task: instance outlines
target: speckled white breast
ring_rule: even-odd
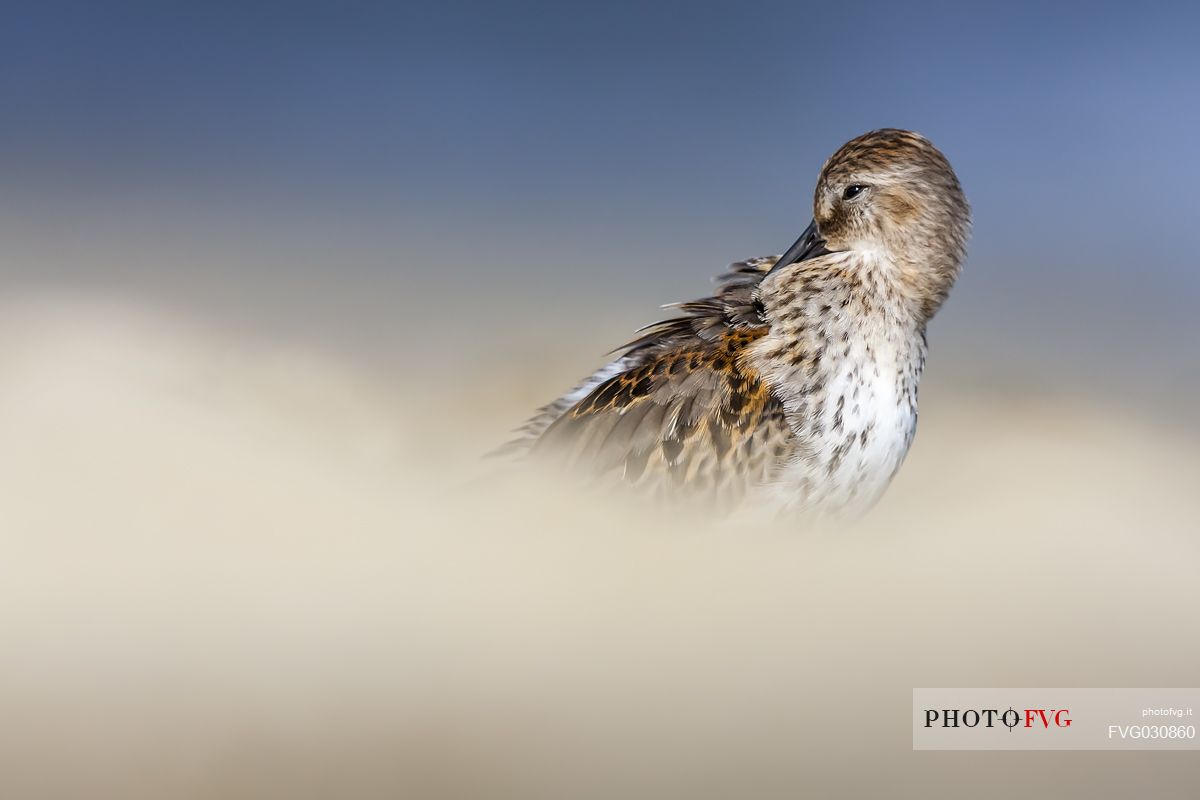
[[[820,515],[860,514],[879,500],[905,457],[915,433],[917,421],[917,388],[925,357],[924,327],[906,310],[885,264],[856,253],[832,254],[813,264],[763,283],[762,299],[771,321],[770,333],[754,346],[754,362],[783,403],[794,436],[790,455],[764,491],[763,501],[782,510]]]
[[[778,475],[771,488],[772,501],[784,510],[853,515],[867,510],[879,500],[904,459],[915,434],[917,422],[916,385],[920,375],[920,358],[907,343],[882,340],[871,343],[871,355],[866,355],[866,341],[855,344],[854,353],[831,370],[823,398],[804,420],[794,420],[798,443],[795,454]]]

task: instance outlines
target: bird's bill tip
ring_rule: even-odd
[[[827,249],[825,240],[821,237],[814,219],[792,246],[783,254],[767,273],[768,276],[776,271],[797,263],[824,255],[832,252]]]

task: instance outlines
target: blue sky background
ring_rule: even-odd
[[[729,260],[783,250],[808,220],[812,185],[821,162],[843,141],[869,128],[911,127],[929,135],[955,163],[975,212],[969,268],[937,327],[942,346],[1010,361],[1103,367],[1106,359],[1155,347],[1190,352],[1196,314],[1200,104],[1200,14],[1192,4],[734,3],[47,3],[8,6],[0,36],[0,175],[0,230],[8,249],[0,261],[12,287],[51,285],[153,298],[214,314],[373,342],[402,340],[407,320],[446,319],[492,331],[495,316],[519,318],[515,328],[594,318],[607,335],[589,354],[652,317],[657,303],[700,295]]]

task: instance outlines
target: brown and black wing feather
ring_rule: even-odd
[[[712,297],[677,305],[682,315],[643,328],[638,337],[618,351],[620,357],[572,392],[547,406],[525,426],[532,451],[564,459],[571,466],[595,475],[619,475],[628,483],[659,496],[703,496],[724,505],[738,501],[748,487],[767,481],[789,453],[790,433],[781,404],[745,357],[747,348],[767,331],[754,299],[754,289],[775,259],[768,258],[734,264]]]

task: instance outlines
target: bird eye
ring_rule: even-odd
[[[843,199],[850,200],[864,192],[868,187],[861,184],[851,184],[845,188],[843,195]]]

